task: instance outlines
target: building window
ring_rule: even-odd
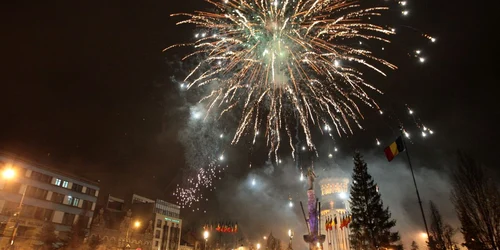
[[[87,210],[91,210],[92,208],[93,202],[87,201],[88,200],[83,200],[82,207],[82,209]]]
[[[78,198],[73,198],[73,200],[71,204],[73,206],[78,207],[78,206],[80,199]]]
[[[155,230],[155,238],[159,239],[160,237],[161,231],[159,230]]]
[[[91,188],[87,188],[86,193],[92,196],[95,196],[96,192],[96,190]]]
[[[64,213],[63,217],[62,224],[67,225],[73,225],[74,223],[75,215],[73,214],[68,213]]]
[[[62,183],[62,187],[67,188],[68,188],[69,182],[67,181],[63,181]]]
[[[52,193],[51,200],[52,202],[59,203],[63,203],[64,199],[65,196],[63,194],[55,193],[56,192]]]
[[[71,205],[73,202],[73,197],[72,196],[68,196],[67,199],[67,204]]]
[[[5,201],[5,203],[1,211],[1,214],[9,216],[13,216],[14,214],[17,210],[19,206],[19,202],[15,202]]]
[[[159,246],[159,241],[155,241],[154,246],[157,247]]]
[[[157,228],[161,228],[162,224],[162,220],[161,219],[157,219],[157,223],[156,226]]]
[[[16,182],[8,181],[6,182],[4,182],[4,186],[3,190],[9,192],[18,193],[21,187],[21,184]]]
[[[37,207],[33,216],[34,220],[35,219],[46,221],[51,221],[52,219],[53,214],[53,210]]]
[[[31,186],[28,186],[25,193],[27,196],[39,199],[46,199],[46,198],[48,191],[43,189]]]
[[[61,186],[62,180],[57,178],[56,179],[54,184],[57,186]]]
[[[33,171],[30,177],[32,179],[41,182],[47,183],[51,183],[52,179],[52,177],[50,176],[39,172]]]
[[[21,209],[21,211],[20,216],[23,217],[29,218],[33,218],[36,211],[37,207],[29,205],[23,205]]]
[[[71,189],[78,192],[81,192],[83,188],[83,186],[75,183],[74,182]]]

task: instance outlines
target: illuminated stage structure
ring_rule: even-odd
[[[326,234],[326,241],[324,245],[324,250],[346,250],[350,249],[349,236],[349,226],[340,228],[341,219],[346,217],[349,210],[349,205],[348,201],[349,197],[349,178],[343,177],[344,173],[338,176],[340,177],[324,178],[319,181],[321,192],[321,203],[320,216],[321,220],[320,224],[322,227],[322,231],[324,230]],[[328,220],[335,221],[336,217],[336,224],[328,232],[325,228]]]

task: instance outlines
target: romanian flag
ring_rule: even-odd
[[[399,136],[396,140],[396,141],[391,144],[391,145],[384,149],[384,152],[389,162],[393,160],[395,156],[404,151],[405,149],[403,142],[403,140],[401,136]]]
[[[337,228],[337,223],[338,225],[337,220],[337,216],[335,216],[334,219],[333,223],[332,221],[333,228],[337,229],[335,228]]]
[[[221,231],[221,227],[219,222],[216,228],[216,231],[219,232]]]

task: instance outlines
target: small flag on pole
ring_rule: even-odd
[[[384,149],[384,152],[389,162],[393,160],[395,156],[404,151],[405,149],[403,142],[403,140],[401,136],[399,136],[393,143]]]

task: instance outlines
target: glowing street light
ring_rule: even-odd
[[[14,170],[12,168],[8,168],[6,169],[2,172],[2,176],[3,178],[9,180],[7,179],[12,179],[14,178],[16,174]]]
[[[141,222],[139,221],[135,221],[134,223],[134,227],[137,228],[139,228],[141,226]]]
[[[209,237],[209,233],[206,229],[203,233],[203,237],[205,241],[204,250],[208,249],[207,248],[207,242]]]
[[[129,232],[130,228],[138,229],[141,225],[141,222],[137,220],[132,224],[129,224],[129,225],[126,232],[125,246],[127,246],[129,242]]]
[[[425,232],[421,233],[420,235],[423,239],[427,239],[428,237],[427,233],[423,233]]]
[[[15,225],[11,235],[10,244],[12,246],[14,245],[15,239],[17,234],[18,228],[19,223],[18,223],[21,211],[22,211],[22,207],[26,192],[27,188],[25,188],[22,195],[19,205],[15,214]],[[2,171],[2,178],[6,180],[10,180],[15,178],[16,177],[16,173],[14,169],[9,167]]]
[[[261,248],[261,244],[259,243],[257,243],[256,248],[257,246],[257,250],[259,250]]]

